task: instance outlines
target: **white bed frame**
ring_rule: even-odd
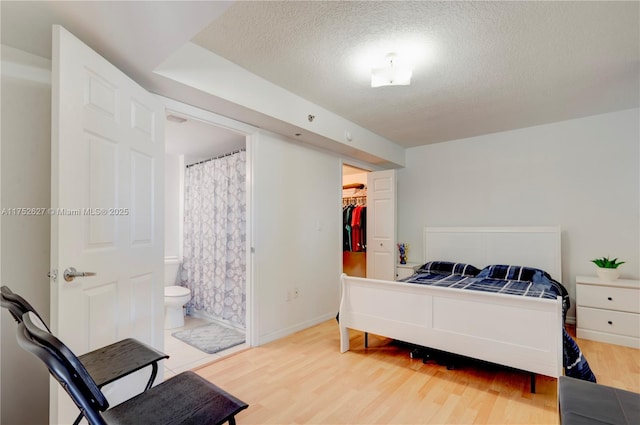
[[[339,322],[341,337],[341,353],[350,349],[349,329],[357,330],[519,369],[556,378],[562,375],[562,302],[560,296],[555,300],[437,287],[399,282],[353,277],[343,274]],[[534,267],[547,271],[554,279],[561,281],[560,227],[544,227],[440,228],[426,227],[424,231],[425,262],[431,260],[462,262],[481,268],[490,264],[507,264]]]

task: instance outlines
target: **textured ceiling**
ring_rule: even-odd
[[[266,117],[152,73],[156,66],[190,40],[270,81],[398,144],[411,147],[636,107],[640,105],[640,2],[546,1],[485,2],[333,1],[14,1],[1,0],[1,44],[50,58],[52,23],[64,26],[150,91],[233,118],[277,131],[283,124]],[[403,53],[416,63],[411,86],[370,88],[369,69],[389,52]]]
[[[194,38],[194,42],[262,77],[399,144],[413,146],[496,132],[635,107],[639,105],[640,89],[639,2],[435,2],[383,1],[351,2],[321,1],[307,2],[275,1],[262,2],[242,1],[236,3]],[[362,61],[380,59],[390,52],[403,53],[406,49],[416,64],[411,86],[370,88],[370,64]]]

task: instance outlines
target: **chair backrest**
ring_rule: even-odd
[[[10,288],[5,285],[0,287],[0,305],[8,310],[17,323],[20,323],[24,314],[28,312],[33,312],[44,328],[50,333],[52,333],[42,318],[29,302],[19,295],[12,292]]]
[[[34,317],[37,317],[34,312],[27,312],[22,317],[18,325],[17,337],[19,345],[39,358],[45,363],[51,373],[66,391],[87,419],[91,425],[102,425],[107,424],[99,413],[110,407],[107,400],[85,368],[72,351],[51,333],[44,330],[34,323]]]

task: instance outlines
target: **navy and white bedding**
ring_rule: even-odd
[[[464,289],[532,297],[555,299],[561,295],[563,302],[563,321],[570,306],[570,300],[566,289],[558,282],[551,278],[549,274],[539,269],[527,267],[504,265],[490,265],[481,270],[468,264],[439,261],[431,261],[418,268],[415,274],[400,281],[410,283],[421,284],[460,289]],[[596,379],[579,347],[563,326],[563,363],[566,375],[575,378],[595,382]]]

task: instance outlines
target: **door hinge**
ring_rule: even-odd
[[[54,269],[49,272],[48,272],[47,276],[52,280],[55,281],[57,280],[57,276],[58,270],[56,269]]]

